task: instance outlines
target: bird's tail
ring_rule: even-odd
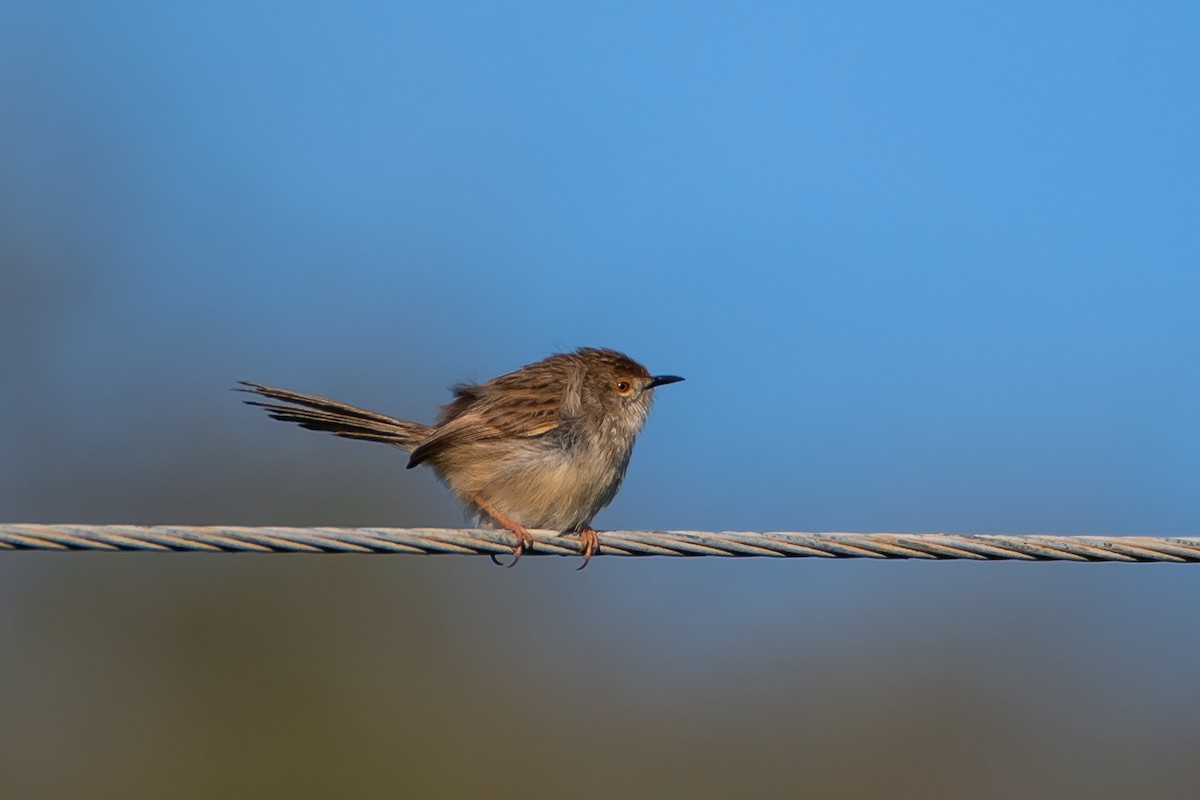
[[[255,394],[279,403],[245,400],[249,404],[263,408],[274,419],[295,423],[311,430],[325,431],[341,437],[379,442],[396,446],[411,452],[434,431],[432,427],[388,416],[324,398],[241,380],[239,391]]]

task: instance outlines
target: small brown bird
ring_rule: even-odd
[[[344,437],[393,444],[411,453],[408,469],[427,462],[480,523],[497,525],[516,534],[513,564],[534,541],[527,528],[551,529],[579,535],[585,566],[600,546],[591,522],[596,513],[611,502],[622,483],[636,438],[651,408],[654,387],[684,380],[672,375],[652,376],[643,365],[612,349],[582,348],[570,353],[558,353],[482,384],[460,384],[453,387],[454,400],[442,407],[435,426],[395,418],[327,399],[250,382],[241,382],[244,390],[280,403],[245,401],[266,409],[270,417]]]

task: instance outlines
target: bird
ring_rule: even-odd
[[[584,569],[600,547],[592,519],[615,498],[624,478],[636,439],[651,409],[655,388],[685,380],[676,375],[653,375],[641,364],[621,352],[609,348],[582,347],[571,352],[557,353],[481,384],[461,383],[452,387],[453,399],[442,407],[433,425],[402,419],[317,396],[243,380],[237,389],[260,397],[246,402],[264,409],[271,418],[347,438],[390,444],[410,453],[407,468],[428,464],[479,524],[506,529],[515,536],[510,567],[534,544],[529,529],[550,529],[579,537]]]

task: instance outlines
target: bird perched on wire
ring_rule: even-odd
[[[676,375],[651,375],[643,365],[612,349],[582,348],[570,353],[558,353],[482,384],[460,384],[453,387],[454,399],[443,407],[434,426],[388,416],[324,398],[245,381],[243,390],[277,402],[245,401],[265,409],[272,418],[345,437],[395,445],[411,453],[408,468],[427,462],[480,523],[497,525],[516,535],[513,563],[534,543],[528,529],[551,529],[579,536],[584,567],[600,547],[591,519],[614,498],[624,478],[634,444],[651,407],[655,387],[684,380]]]

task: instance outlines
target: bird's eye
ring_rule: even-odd
[[[628,380],[618,379],[613,382],[613,387],[616,392],[621,395],[628,395],[632,390],[632,384]]]

